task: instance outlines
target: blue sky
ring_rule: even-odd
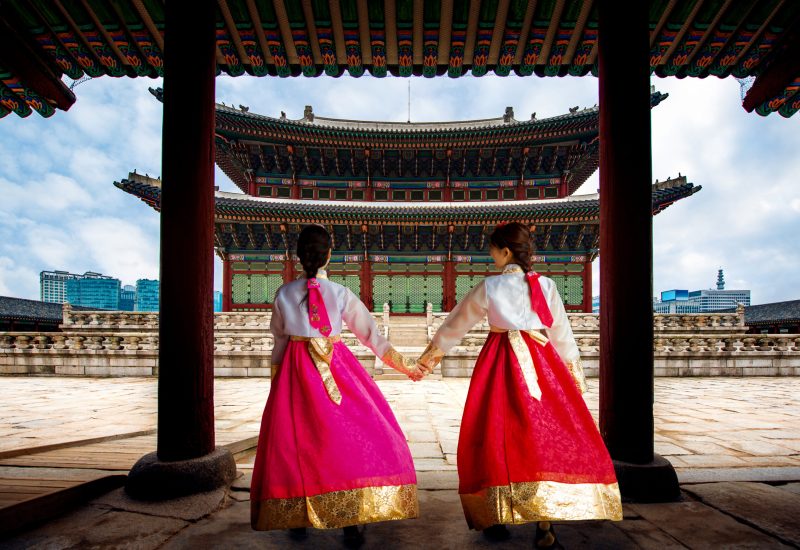
[[[161,106],[146,89],[161,84],[160,80],[100,78],[80,84],[75,90],[78,100],[71,109],[44,120],[35,113],[25,120],[9,114],[0,125],[0,295],[38,299],[40,270],[98,271],[118,278],[130,285],[138,278],[158,278],[158,213],[113,186],[113,181],[126,177],[131,170],[160,176]],[[653,111],[653,178],[662,180],[680,173],[704,189],[654,218],[654,293],[671,288],[696,289],[713,287],[718,267],[724,268],[728,289],[751,289],[753,303],[799,299],[800,264],[796,238],[800,228],[800,159],[797,136],[800,115],[787,120],[775,114],[765,118],[743,111],[737,81],[710,79],[653,79],[652,84],[671,96]],[[497,117],[512,105],[517,119],[556,116],[575,106],[586,107],[598,103],[596,78],[528,78],[487,76],[476,79],[411,79],[412,121],[460,120]],[[305,105],[312,105],[317,115],[339,118],[406,121],[408,78],[291,78],[217,78],[217,101],[250,106],[251,112],[300,119]],[[224,191],[238,191],[218,169],[217,184]],[[599,183],[596,173],[577,193],[594,193]],[[216,288],[221,289],[221,263],[216,259]],[[595,261],[594,295],[598,288],[598,265]]]

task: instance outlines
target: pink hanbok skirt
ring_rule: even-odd
[[[418,517],[415,469],[406,439],[381,391],[349,349],[340,340],[334,343],[330,369],[341,394],[341,401],[338,405],[330,398],[308,348],[309,342],[290,341],[271,387],[263,416],[251,487],[251,526],[257,530],[285,529],[301,527],[334,528],[366,523]]]

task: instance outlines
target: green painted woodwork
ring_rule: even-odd
[[[283,283],[283,279],[281,275],[271,274],[234,274],[232,277],[232,300],[234,304],[269,304],[273,303],[276,291]]]
[[[384,303],[389,303],[391,313],[411,313],[420,314],[425,313],[426,304],[430,302],[434,311],[442,311],[443,291],[442,277],[438,275],[374,275],[373,280],[373,293],[374,311],[382,312]]]
[[[360,296],[360,276],[356,275],[345,275],[329,274],[329,280],[336,283],[340,284],[347,288],[357,296]]]

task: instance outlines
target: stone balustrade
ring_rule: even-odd
[[[0,333],[0,374],[33,375],[141,376],[155,375],[158,371],[158,315],[153,313],[73,311],[65,305],[62,332],[16,332]],[[800,375],[800,334],[747,334],[742,310],[735,313],[713,314],[655,314],[653,345],[656,376],[773,375]],[[272,335],[268,332],[270,312],[215,313],[214,358],[216,376],[269,376]],[[490,328],[485,318],[467,334],[459,345],[452,349],[441,363],[442,376],[469,377]],[[588,375],[597,376],[599,356],[599,319],[597,315],[568,314]],[[343,332],[341,337],[372,375],[382,375],[383,365],[349,332]],[[428,311],[421,320],[431,337],[447,315]],[[383,334],[389,336],[388,312],[373,314]]]

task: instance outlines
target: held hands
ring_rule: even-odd
[[[418,359],[414,369],[420,372],[420,379],[433,373],[433,368],[431,368],[422,363]]]

